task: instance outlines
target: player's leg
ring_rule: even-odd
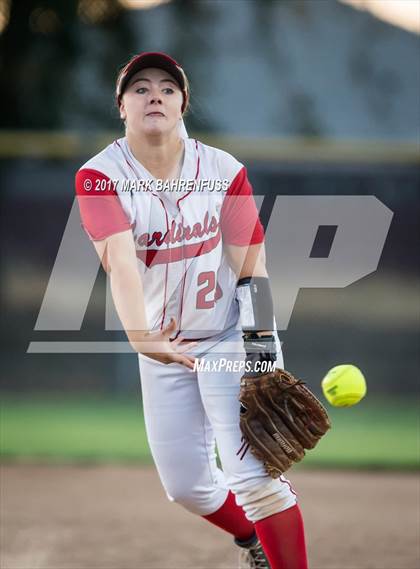
[[[257,534],[270,562],[271,568],[298,569],[307,569],[308,565],[306,549],[303,518],[298,504],[292,507],[255,522],[255,526]]]
[[[177,364],[165,365],[140,355],[139,359],[145,420],[148,439],[152,454],[161,480],[169,499],[180,504],[190,511],[202,517],[240,539],[248,539],[254,530],[252,523],[246,518],[242,508],[236,504],[233,494],[228,490],[224,475],[216,463],[215,440],[214,433],[204,410],[199,391],[196,374]]]
[[[307,562],[303,524],[296,495],[288,480],[283,476],[279,479],[273,479],[267,475],[263,466],[250,452],[241,453],[242,437],[239,425],[239,384],[243,371],[230,371],[225,368],[218,371],[206,371],[198,372],[198,378],[204,406],[214,430],[220,457],[228,486],[235,494],[237,503],[245,510],[247,518],[254,523],[259,538],[272,567],[286,569],[303,569],[307,567]],[[239,332],[229,338],[230,344],[240,346],[235,354],[223,353],[224,345],[215,346],[205,356],[205,360],[212,362],[223,358],[229,361],[242,361],[244,355],[241,349],[241,336]]]

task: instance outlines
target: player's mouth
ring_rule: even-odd
[[[165,115],[161,112],[149,112],[151,113],[147,113],[146,116],[160,116],[164,117]]]

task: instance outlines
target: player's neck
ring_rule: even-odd
[[[178,134],[168,137],[153,137],[141,138],[132,136],[128,131],[126,135],[130,149],[135,157],[155,178],[164,179],[177,178],[180,173],[180,167],[184,151],[184,141],[180,138]]]

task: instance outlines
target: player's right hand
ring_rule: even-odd
[[[175,319],[171,318],[169,324],[161,330],[147,333],[141,341],[137,341],[133,346],[136,351],[150,358],[165,364],[176,363],[183,365],[192,370],[194,369],[195,357],[184,353],[197,344],[197,342],[190,342],[182,343],[184,339],[180,336],[174,340],[169,339],[176,331],[177,327]]]

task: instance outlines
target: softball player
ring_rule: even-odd
[[[189,85],[185,73],[176,61],[164,53],[143,53],[132,58],[119,74],[115,93],[126,133],[84,164],[75,177],[82,224],[109,275],[114,304],[132,347],[138,353],[146,428],[151,451],[168,498],[233,535],[240,552],[240,567],[287,569],[307,568],[303,523],[295,493],[286,478],[272,479],[266,473],[262,464],[243,448],[239,423],[240,406],[238,399],[240,380],[245,371],[258,371],[258,365],[276,363],[283,368],[281,349],[275,331],[272,300],[264,256],[264,234],[244,166],[229,154],[188,137],[182,120],[189,103]],[[216,445],[222,468],[216,462]]]

